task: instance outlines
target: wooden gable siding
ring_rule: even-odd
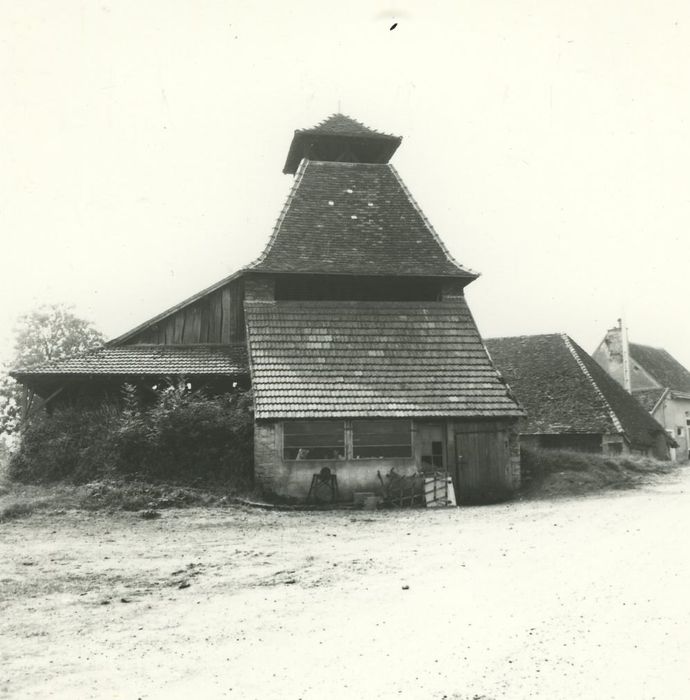
[[[243,340],[245,336],[243,305],[243,280],[237,279],[220,288],[209,293],[195,302],[174,312],[169,316],[143,329],[128,340],[128,344],[155,344],[178,345],[203,344],[230,344]]]

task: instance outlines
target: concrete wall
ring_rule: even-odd
[[[687,462],[690,448],[690,436],[687,422],[690,418],[690,400],[672,397],[674,392],[670,392],[653,413],[653,417],[662,425],[678,444],[675,450],[675,461],[682,462]],[[672,459],[674,453],[672,450]]]

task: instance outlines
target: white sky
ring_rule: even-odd
[[[253,260],[264,247],[292,180],[281,172],[293,130],[315,124],[339,108],[370,126],[404,136],[393,163],[458,261],[483,273],[466,294],[484,336],[566,331],[589,352],[623,313],[633,341],[663,346],[690,367],[688,292],[690,197],[690,4],[683,2],[524,0],[446,2],[304,1],[281,2],[0,0],[0,230],[5,241],[0,289],[0,360],[10,356],[13,319],[42,302],[68,302],[112,338]]]

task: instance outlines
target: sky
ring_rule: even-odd
[[[339,110],[377,129],[404,136],[393,163],[457,261],[482,273],[466,295],[483,336],[566,332],[590,353],[620,316],[625,319],[631,341],[663,347],[690,368],[690,325],[687,312],[690,208],[690,5],[686,2],[522,0],[380,2],[276,1],[118,0],[0,0],[0,231],[4,245],[0,281],[0,360],[10,360],[16,317],[44,303],[66,303],[113,338],[252,261],[264,249],[293,179],[281,172],[294,129],[312,126]]]

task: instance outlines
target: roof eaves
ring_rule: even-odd
[[[416,201],[393,165],[387,164],[400,186],[405,195],[410,203],[417,212],[427,228],[445,255],[448,261],[470,277],[474,279],[479,277],[480,273],[469,268],[464,267],[457,262],[451,254],[425,214],[419,205]]]

